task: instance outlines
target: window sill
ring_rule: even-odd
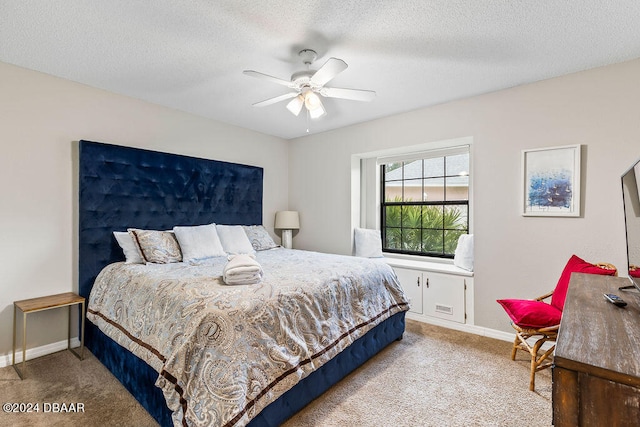
[[[473,277],[474,273],[460,268],[454,265],[452,260],[434,260],[433,258],[425,259],[421,257],[398,257],[393,254],[384,253],[384,259],[386,263],[393,267],[401,267],[433,272],[458,275],[468,277]]]

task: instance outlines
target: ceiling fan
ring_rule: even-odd
[[[302,49],[299,54],[308,69],[294,73],[289,80],[282,79],[251,70],[245,70],[243,74],[270,81],[290,88],[294,91],[253,104],[253,106],[262,107],[293,98],[285,107],[297,117],[304,106],[307,110],[311,118],[317,118],[325,115],[326,111],[319,96],[325,97],[361,101],[372,101],[376,95],[375,91],[340,88],[332,88],[323,86],[348,67],[343,60],[331,57],[316,72],[309,67],[317,57],[317,53],[310,49]]]

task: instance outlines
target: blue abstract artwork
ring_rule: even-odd
[[[572,180],[571,171],[565,170],[560,171],[538,172],[534,174],[530,177],[530,185],[528,195],[528,204],[531,208],[535,207],[540,209],[553,207],[570,209],[572,200]]]

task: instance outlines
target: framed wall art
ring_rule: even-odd
[[[526,150],[522,150],[522,199],[521,212],[523,216],[533,216],[576,217],[580,216],[580,179],[581,145],[574,145]]]

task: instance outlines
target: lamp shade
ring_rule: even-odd
[[[300,228],[299,223],[299,215],[297,211],[280,211],[276,212],[274,229],[283,229],[296,230]]]
[[[307,91],[305,94],[304,98],[305,102],[304,102],[307,109],[311,111],[315,109],[320,107],[322,104],[318,95],[311,91]]]
[[[294,98],[287,104],[286,108],[292,113],[296,116],[298,116],[304,104],[304,99],[302,95],[298,95],[298,96]]]
[[[327,113],[323,106],[321,102],[319,102],[315,108],[309,110],[309,112],[310,118],[315,119],[323,116]]]

